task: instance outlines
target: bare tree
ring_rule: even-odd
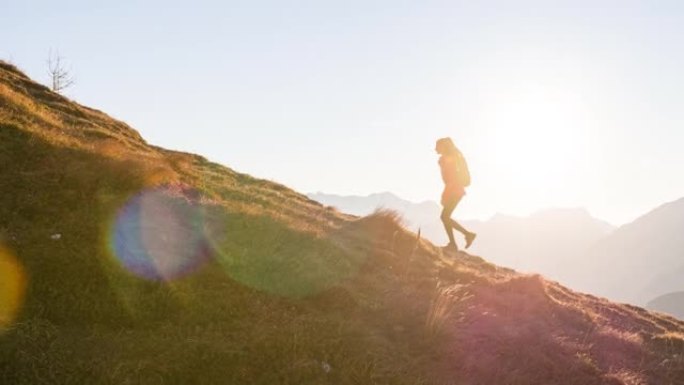
[[[73,85],[75,81],[71,73],[71,69],[67,70],[62,62],[62,58],[57,51],[54,52],[50,50],[47,62],[48,68],[48,73],[51,78],[51,87],[54,92],[59,92]]]

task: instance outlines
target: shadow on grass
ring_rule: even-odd
[[[8,241],[27,271],[28,287],[23,316],[45,318],[57,323],[130,325],[163,320],[192,308],[204,310],[216,308],[209,303],[226,298],[201,298],[204,304],[194,303],[202,286],[223,285],[232,280],[252,289],[286,298],[301,298],[318,293],[353,275],[363,261],[364,255],[345,252],[329,239],[298,231],[268,216],[229,211],[218,205],[200,205],[182,194],[156,186],[157,200],[153,209],[136,208],[137,227],[118,232],[121,245],[112,248],[112,233],[117,231],[117,216],[147,189],[145,171],[132,160],[127,162],[88,152],[53,145],[14,126],[2,125],[0,129],[0,163],[12,165],[1,170],[0,179],[6,182],[0,204],[0,232]],[[188,258],[202,259],[187,276],[159,275],[160,264],[188,264]],[[201,246],[195,234],[199,226],[203,237]],[[201,212],[201,219],[189,217],[188,213]],[[197,248],[198,256],[182,248]],[[140,230],[143,226],[150,223],[155,227]],[[177,295],[180,286],[184,292]]]

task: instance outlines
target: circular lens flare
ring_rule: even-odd
[[[209,258],[209,251],[203,233],[203,217],[201,207],[195,198],[197,194],[188,194],[186,188],[174,189],[167,187],[159,187],[146,190],[132,197],[119,212],[114,222],[111,235],[111,250],[125,268],[136,275],[151,280],[170,280],[184,276],[194,271]]]
[[[10,326],[16,318],[23,302],[26,285],[26,279],[23,268],[19,262],[7,247],[0,243],[0,331]]]

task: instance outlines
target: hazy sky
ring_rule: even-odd
[[[438,137],[451,136],[469,160],[474,182],[456,215],[483,219],[497,212],[523,215],[544,207],[587,207],[592,214],[620,225],[662,203],[684,196],[684,70],[684,3],[677,1],[343,1],[138,1],[110,1],[107,6],[94,1],[0,1],[0,57],[13,62],[35,79],[47,83],[45,59],[54,48],[69,62],[78,82],[66,95],[129,123],[153,144],[200,154],[237,170],[281,182],[303,192],[354,194],[391,191],[411,200],[438,200],[442,187],[433,144]]]

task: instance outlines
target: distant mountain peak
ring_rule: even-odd
[[[539,210],[535,212],[530,215],[531,217],[548,216],[558,216],[556,215],[579,217],[591,217],[591,215],[587,209],[583,207],[573,207],[569,208],[547,208]]]

